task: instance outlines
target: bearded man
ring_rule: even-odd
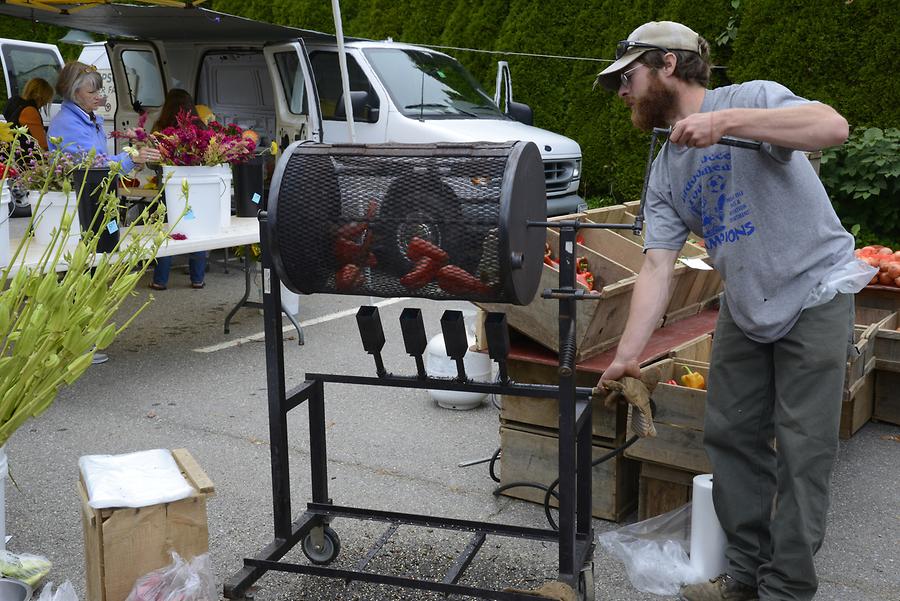
[[[870,280],[872,273],[853,257],[854,238],[843,228],[815,172],[803,152],[841,144],[848,136],[848,122],[830,106],[801,98],[782,85],[769,81],[754,81],[709,90],[709,45],[699,34],[677,22],[652,22],[642,25],[617,45],[616,61],[597,76],[597,83],[615,92],[631,110],[632,122],[638,129],[671,128],[670,135],[653,164],[646,201],[645,259],[635,286],[627,325],[613,361],[601,377],[601,382],[640,375],[637,359],[668,304],[674,263],[690,232],[703,238],[711,261],[726,282],[713,341],[703,442],[713,467],[713,496],[716,513],[727,537],[727,572],[710,581],[682,587],[681,598],[687,601],[803,601],[813,599],[818,585],[813,559],[824,538],[830,479],[837,448],[845,365],[853,342],[854,294]],[[741,149],[716,143],[724,136],[760,141],[760,151]]]

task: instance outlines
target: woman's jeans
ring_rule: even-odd
[[[198,251],[189,255],[189,264],[190,280],[192,284],[198,284],[203,283],[205,273],[207,256],[206,251]],[[165,286],[168,282],[172,261],[172,256],[165,256],[163,257],[158,257],[153,276],[153,282],[158,285]]]

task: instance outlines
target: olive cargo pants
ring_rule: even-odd
[[[803,311],[796,325],[781,339],[768,345],[748,339],[732,320],[724,296],[713,342],[705,421],[704,443],[714,472],[713,501],[727,539],[728,574],[745,585],[758,585],[760,601],[808,601],[814,597],[818,584],[812,557],[823,543],[831,474],[837,449],[844,377],[853,328],[854,296],[840,293],[830,302]]]

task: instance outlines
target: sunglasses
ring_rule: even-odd
[[[619,74],[621,87],[629,88],[631,81],[631,74],[635,71],[642,67],[647,66],[641,63],[636,66],[630,69]]]
[[[635,41],[627,40],[623,40],[617,43],[615,58],[618,60],[633,48],[642,48],[659,50],[665,53],[669,53],[670,49],[656,45]]]

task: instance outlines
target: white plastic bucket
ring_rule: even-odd
[[[216,236],[230,221],[231,185],[231,173],[229,165],[221,165],[213,167],[197,166],[163,166],[163,180],[165,184],[165,200],[170,224],[178,220],[172,232],[182,234],[189,239],[203,237]],[[181,192],[184,179],[189,183],[188,198]],[[179,219],[187,204],[191,211]]]
[[[11,213],[10,208],[10,194],[5,181],[0,188],[0,268],[7,266],[11,258],[11,254],[9,230],[9,221]]]
[[[78,216],[76,196],[74,192],[66,193],[58,191],[47,191],[41,199],[39,191],[30,191],[29,196],[34,216],[34,238],[39,244],[50,245],[52,238],[52,231],[60,227],[64,213],[73,213],[73,219],[66,244],[76,244],[80,237],[81,229]]]

